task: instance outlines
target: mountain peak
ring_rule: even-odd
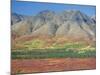
[[[72,9],[70,10],[64,10],[70,12],[76,12],[80,10],[76,10]]]
[[[51,14],[54,14],[56,12],[49,10],[44,10],[38,13],[41,14],[49,14],[47,13]]]
[[[65,13],[81,13],[81,11],[77,10],[64,10]]]

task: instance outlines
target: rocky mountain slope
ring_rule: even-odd
[[[46,10],[39,12],[37,15],[33,16],[27,16],[27,17],[25,16],[14,13],[13,13],[11,17],[12,17],[11,22],[12,34],[14,34],[20,36],[26,35],[41,36],[51,36],[55,37],[55,36],[59,37],[59,36],[63,37],[76,38],[87,38],[93,40],[91,39],[95,39],[96,20],[95,17],[92,17],[88,16],[85,14],[79,11],[75,10],[69,10],[63,11],[59,13],[57,13],[53,11],[47,10]]]

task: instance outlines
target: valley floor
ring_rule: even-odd
[[[12,68],[11,66],[12,71],[12,74],[15,75],[18,73],[30,73],[45,72],[60,71],[67,71],[82,70],[86,70],[95,69],[96,67],[96,58],[94,57],[95,58],[91,57],[93,58],[89,57],[91,58],[54,58],[40,59],[13,59],[11,62]]]

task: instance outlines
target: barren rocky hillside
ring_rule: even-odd
[[[21,15],[14,13],[11,14],[12,16],[11,22],[12,34],[18,36],[31,36],[29,35],[36,36],[50,36],[57,37],[61,36],[59,37],[78,38],[83,38],[81,39],[86,38],[92,40],[96,39],[95,38],[95,34],[96,20],[95,16],[93,16],[91,17],[79,11],[75,10],[69,10],[63,11],[59,13],[57,13],[53,11],[47,10],[45,10],[40,12],[34,16],[29,16]]]

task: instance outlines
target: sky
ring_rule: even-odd
[[[65,10],[78,10],[88,15],[88,16],[92,16],[96,14],[96,10],[95,12],[96,8],[95,6],[85,5],[77,5],[73,4],[75,5],[71,4],[64,4],[50,3],[45,3],[41,2],[43,3],[39,2],[32,2],[18,1],[13,0],[12,3],[12,8],[11,6],[12,10],[11,8],[12,12],[12,13],[16,13],[24,15],[29,15],[30,16],[35,15],[41,11],[45,10],[49,10],[53,11],[57,13],[61,12]]]

